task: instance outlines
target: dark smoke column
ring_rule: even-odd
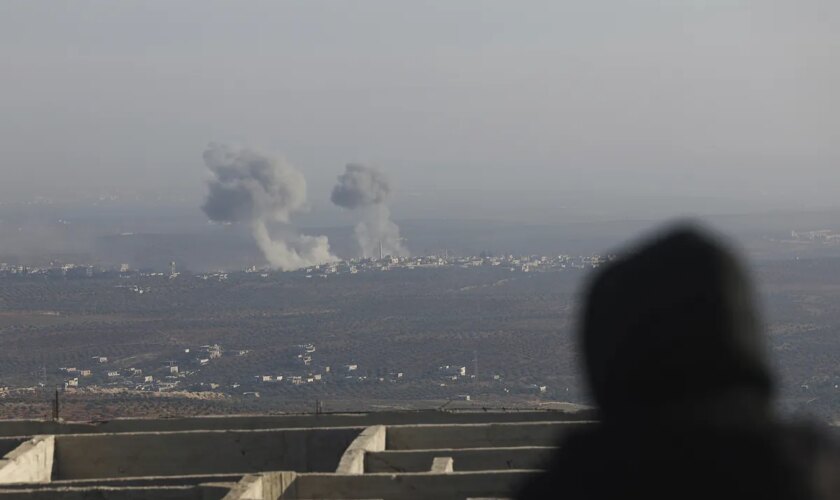
[[[338,176],[338,182],[331,193],[331,200],[335,205],[360,213],[361,219],[355,229],[355,237],[364,257],[378,256],[381,244],[382,255],[405,256],[409,254],[406,248],[402,245],[399,228],[390,218],[390,211],[386,203],[390,197],[391,189],[387,178],[379,170],[360,164],[347,164],[344,173]]]
[[[208,183],[209,192],[202,209],[210,219],[217,222],[249,224],[254,239],[272,267],[286,271],[337,260],[330,252],[326,236],[311,236],[294,233],[285,235],[281,238],[273,239],[268,228],[269,223],[289,223],[292,214],[306,207],[306,181],[301,173],[285,162],[249,149],[236,149],[223,145],[211,143],[204,152],[203,159],[212,176]]]

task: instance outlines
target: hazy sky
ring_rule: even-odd
[[[387,171],[402,192],[444,189],[524,190],[528,189],[712,195],[761,199],[800,197],[810,203],[840,205],[840,3],[833,1],[503,1],[301,1],[297,2],[127,1],[42,2],[3,0],[0,11],[0,201],[37,195],[66,196],[113,191],[182,193],[187,200],[199,200],[205,190],[201,154],[209,141],[233,142],[284,154],[310,181],[310,198],[327,201],[330,187],[347,162],[370,162]]]

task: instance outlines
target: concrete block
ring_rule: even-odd
[[[0,461],[0,484],[9,483],[45,483],[51,481],[53,468],[55,437],[51,436],[36,436],[6,454]]]
[[[343,474],[363,474],[365,471],[365,456],[367,452],[377,451],[381,451],[385,449],[386,441],[386,427],[381,425],[377,425],[366,428],[348,447],[345,451],[336,469],[336,473]]]
[[[453,472],[453,457],[435,457],[432,462],[432,464],[430,472],[435,473],[449,473]]]

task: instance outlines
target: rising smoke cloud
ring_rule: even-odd
[[[208,194],[202,209],[212,221],[228,223],[247,223],[258,246],[271,266],[284,271],[338,260],[330,252],[328,240],[325,236],[312,236],[293,233],[274,239],[269,230],[269,223],[289,223],[291,215],[306,208],[306,182],[303,174],[284,161],[253,150],[211,143],[203,153],[203,159],[212,176],[208,183]]]
[[[363,256],[368,257],[378,255],[380,246],[384,255],[405,256],[409,253],[401,241],[399,227],[390,219],[390,211],[387,205],[391,192],[390,184],[384,174],[378,170],[361,164],[347,164],[344,173],[338,176],[338,182],[331,193],[331,200],[335,205],[360,213],[361,219],[355,228],[355,236]]]

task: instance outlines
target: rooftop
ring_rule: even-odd
[[[591,421],[590,412],[528,411],[517,412],[417,411],[392,412],[206,417],[167,419],[118,419],[105,422],[65,422],[26,420],[0,420],[0,498],[118,499],[129,498],[208,499],[348,499],[512,497],[519,484],[541,471],[562,433]]]

